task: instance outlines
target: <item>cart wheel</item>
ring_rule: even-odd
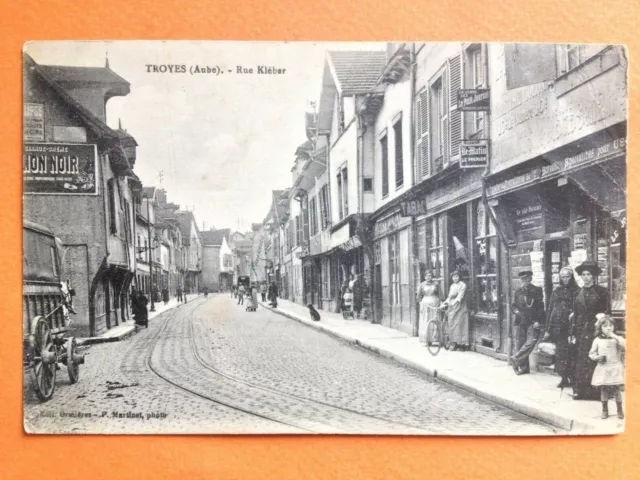
[[[429,352],[434,356],[438,354],[440,350],[442,345],[441,338],[440,326],[438,322],[434,320],[430,320],[427,324],[426,331],[426,344]]]
[[[75,337],[70,337],[67,341],[66,347],[67,353],[67,362],[66,360],[68,374],[71,384],[75,384],[79,378],[79,363],[76,362],[77,352],[77,346]]]
[[[33,387],[38,397],[42,401],[46,401],[52,398],[55,388],[57,358],[56,349],[50,329],[45,319],[41,317],[35,317],[33,321],[32,334],[29,338],[30,346],[30,376]]]

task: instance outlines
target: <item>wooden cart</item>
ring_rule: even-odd
[[[54,234],[47,228],[24,220],[23,229],[23,265],[24,269],[23,294],[24,367],[28,368],[32,386],[41,401],[49,400],[53,395],[55,389],[56,373],[60,368],[59,364],[65,364],[71,385],[79,380],[79,365],[84,363],[84,356],[78,352],[76,338],[66,335],[71,332],[69,312],[73,292],[68,282],[61,279],[60,251]]]

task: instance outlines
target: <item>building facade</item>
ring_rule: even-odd
[[[517,284],[517,275],[523,268],[534,271],[533,283],[543,288],[547,303],[553,287],[559,283],[559,268],[566,265],[575,267],[585,260],[597,261],[603,272],[596,281],[610,291],[613,313],[620,329],[625,329],[626,301],[626,180],[627,61],[623,51],[616,47],[601,45],[536,45],[490,44],[488,48],[491,95],[491,138],[492,152],[486,186],[487,204],[496,221],[503,254],[499,262],[505,298],[500,307],[503,323],[510,317],[509,301]],[[512,339],[508,337],[504,351],[508,352]]]
[[[24,58],[24,219],[48,227],[60,238],[63,248],[63,276],[69,278],[76,293],[74,305],[78,313],[73,319],[79,336],[98,335],[128,319],[129,315],[128,290],[135,276],[134,195],[142,187],[132,169],[135,163],[135,140],[125,132],[111,129],[106,124],[106,104],[113,96],[126,96],[129,92],[129,83],[108,67],[75,67],[39,65],[25,53]]]
[[[394,43],[384,52],[327,53],[318,111],[305,116],[310,143],[302,156],[297,154],[290,193],[276,195],[263,227],[271,229],[272,246],[266,252],[283,298],[313,304],[328,311],[340,311],[342,287],[352,273],[363,273],[371,288],[370,320],[425,339],[415,292],[427,272],[440,286],[441,301],[448,295],[451,273],[457,270],[466,286],[471,349],[506,360],[514,348],[511,304],[521,270],[533,270],[533,283],[544,288],[546,303],[559,279],[559,269],[593,259],[603,268],[597,282],[610,290],[613,312],[621,331],[626,325],[626,180],[627,62],[623,51],[611,46],[451,43]],[[301,256],[302,275],[296,274],[296,252]],[[295,288],[302,283],[302,297]]]

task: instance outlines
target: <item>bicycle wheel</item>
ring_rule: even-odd
[[[434,356],[438,354],[442,345],[441,339],[441,335],[440,326],[438,322],[434,320],[430,320],[427,324],[426,331],[426,344],[429,352]]]
[[[449,323],[447,319],[445,318],[442,323],[442,333],[441,331],[442,337],[443,345],[446,350],[450,350],[451,346],[451,344],[449,332]]]

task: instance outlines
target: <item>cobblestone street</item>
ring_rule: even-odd
[[[551,427],[415,372],[395,363],[263,309],[248,313],[227,295],[219,294],[206,299],[202,298],[161,314],[145,329],[125,341],[95,345],[85,349],[86,359],[78,384],[70,385],[64,368],[58,372],[56,393],[51,401],[41,404],[29,389],[29,377],[25,375],[25,426],[28,432],[109,433],[286,433],[476,434],[509,433],[523,435],[553,433]]]

